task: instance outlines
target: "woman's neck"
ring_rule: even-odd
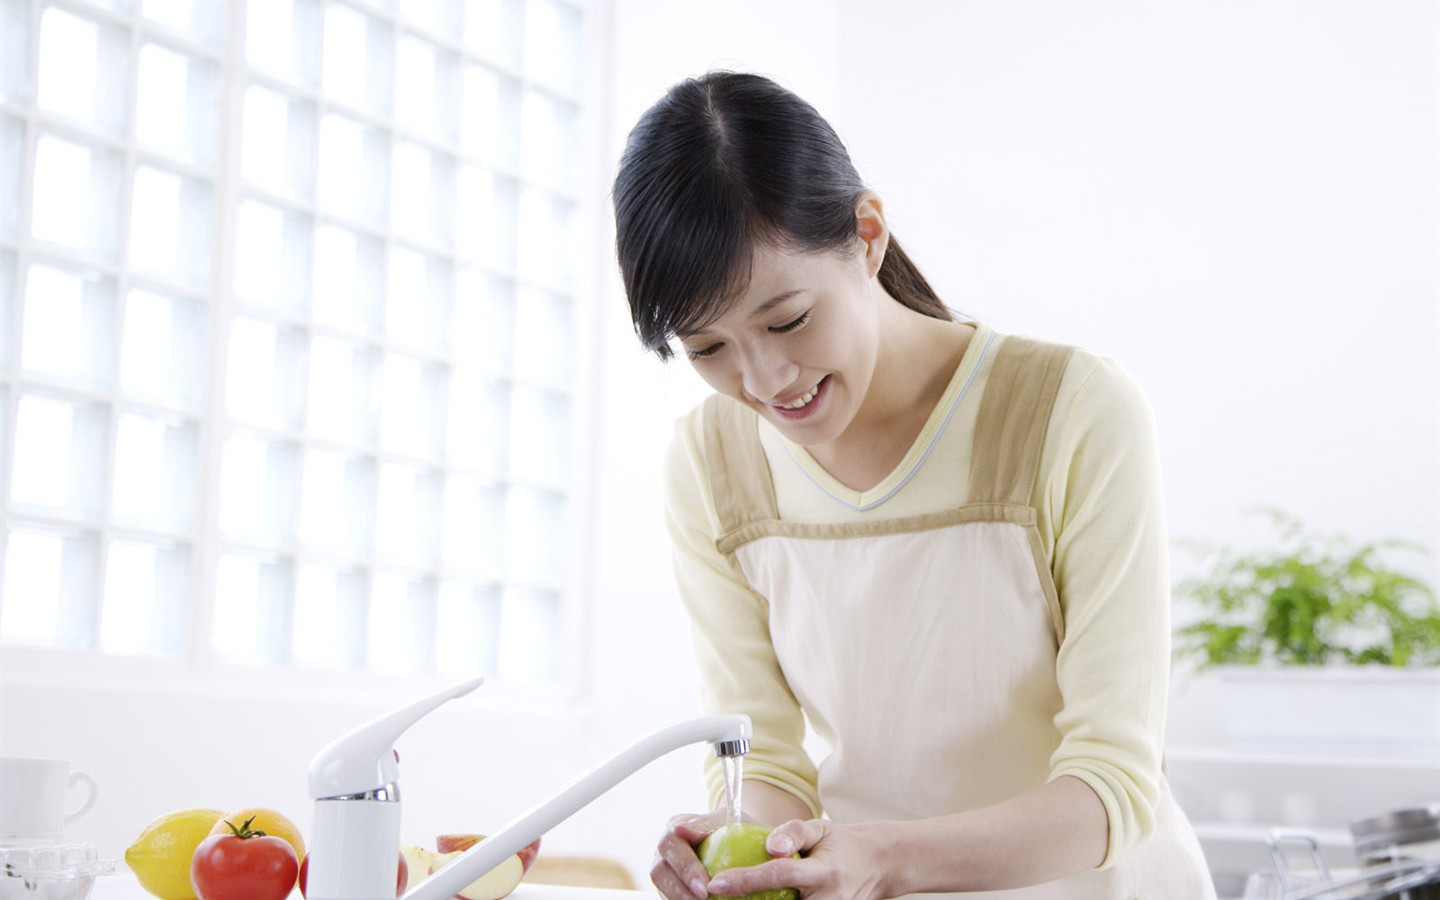
[[[950,383],[976,330],[968,324],[932,318],[894,302],[882,312],[881,337],[875,369],[862,406],[847,431],[830,443],[807,448],[813,458],[841,483],[857,491],[868,490],[885,479],[900,463],[916,440]]]

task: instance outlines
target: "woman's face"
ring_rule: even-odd
[[[752,407],[794,442],[811,448],[840,438],[855,419],[870,385],[878,353],[878,314],[864,254],[849,256],[834,252],[806,253],[761,246],[755,251],[749,284],[719,318],[696,332],[679,335],[681,345],[697,372],[711,387]]]

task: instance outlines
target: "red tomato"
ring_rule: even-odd
[[[295,885],[299,867],[294,850],[286,840],[250,830],[248,821],[240,828],[232,827],[232,833],[209,835],[197,848],[191,861],[191,882],[199,900],[286,900]]]
[[[398,898],[404,893],[408,881],[409,869],[408,863],[402,851],[398,856],[396,897]],[[306,896],[309,855],[308,852],[300,864],[299,871],[299,886],[302,896]]]

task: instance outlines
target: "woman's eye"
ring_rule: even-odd
[[[792,321],[782,325],[772,327],[770,330],[775,333],[784,334],[796,330],[805,324],[808,320],[810,316],[810,311],[807,311]]]
[[[693,361],[705,358],[714,355],[721,348],[722,344],[717,343],[698,349],[687,350],[688,358]]]

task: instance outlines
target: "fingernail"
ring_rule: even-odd
[[[704,898],[708,897],[709,893],[709,887],[703,879],[696,878],[690,882],[690,887],[692,891],[697,897]]]
[[[723,896],[731,894],[731,886],[728,879],[721,875],[711,880],[708,887],[708,892]]]
[[[792,840],[786,836],[776,837],[774,844],[774,849],[781,855],[788,855],[794,852],[794,845]]]

